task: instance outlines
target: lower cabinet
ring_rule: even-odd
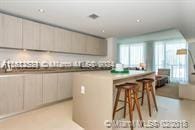
[[[58,79],[57,81],[58,77],[58,74],[43,74],[43,102],[44,104],[49,103],[56,101],[57,101],[58,93]]]
[[[30,75],[25,75],[24,78],[24,109],[29,109],[34,108],[38,106],[42,105],[43,101],[43,95],[42,78],[42,74],[28,74]]]
[[[66,99],[67,98],[71,98],[72,96],[72,74],[70,73],[59,73],[58,76],[58,100]]]
[[[35,108],[36,108],[45,104],[50,103],[64,99],[71,98],[72,96],[72,73],[46,73],[48,74],[42,73],[44,74],[40,74],[8,75],[0,76],[0,116],[28,110]]]
[[[8,114],[18,112],[23,110],[23,76],[14,75],[12,76],[1,76],[0,79],[0,115]]]

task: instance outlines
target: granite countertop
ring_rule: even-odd
[[[14,70],[10,72],[5,72],[2,70],[0,71],[0,75],[10,75],[25,74],[35,74],[50,73],[59,73],[74,72],[79,72],[94,71],[100,71],[111,70],[111,68],[70,68],[58,69],[54,68],[50,69],[46,69],[42,68],[43,69],[34,69],[18,70]]]
[[[99,76],[107,78],[112,78],[113,80],[117,80],[127,78],[141,76],[152,74],[156,73],[152,71],[147,71],[133,70],[129,70],[129,73],[128,74],[112,73],[110,71],[106,70],[105,71],[91,72],[87,72],[77,73],[82,75],[83,74],[94,76]]]

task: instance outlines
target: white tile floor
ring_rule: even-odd
[[[158,128],[158,130],[195,130],[195,101],[185,100],[180,100],[168,98],[162,97],[158,96],[160,97],[157,97],[158,107],[159,111],[157,112],[156,113],[154,107],[152,117],[149,117],[147,105],[147,103],[145,100],[145,105],[140,108],[142,108],[142,112],[143,120],[145,120],[147,122],[149,120],[156,120],[160,121],[169,120],[167,121],[174,120],[178,120],[176,121],[183,120],[187,120],[185,121],[189,122],[190,126],[191,127],[183,129],[181,128]],[[133,130],[157,130],[157,128],[136,128]],[[135,120],[138,119],[138,116],[136,111],[134,111],[134,118]],[[122,128],[118,129],[115,130],[129,130],[129,127],[128,129]],[[125,120],[129,120],[128,116]]]
[[[3,120],[0,121],[0,130],[82,130],[82,128],[72,121],[72,101],[66,101],[50,106],[46,107],[30,112],[26,113],[10,118]],[[173,119],[178,120],[185,120],[189,121],[192,126],[191,128],[185,129],[183,130],[195,130],[195,118],[195,101],[183,100],[179,100],[161,97],[157,97],[158,104],[159,110],[158,112],[153,112],[151,119],[148,115],[148,110],[146,105],[145,104],[142,108],[142,113],[144,121],[145,120],[169,120]],[[166,129],[160,128],[158,128],[158,130],[182,130],[184,129],[172,128]],[[156,129],[146,128],[137,128],[134,130],[156,130]],[[136,110],[134,114],[135,120],[137,117]],[[124,129],[116,129],[119,130],[130,130],[128,129],[130,128],[126,129],[122,128]]]
[[[5,119],[5,120],[0,121],[0,130],[83,130],[81,127],[72,121],[72,100],[70,100],[68,101],[62,102],[57,104],[46,107],[30,112],[25,113],[20,115]]]

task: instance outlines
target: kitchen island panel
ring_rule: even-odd
[[[126,82],[136,82],[136,80],[142,78],[149,77],[154,79],[155,74],[154,72],[138,71],[136,72],[131,70],[129,74],[113,74],[109,72],[111,71],[95,71],[93,72],[85,72],[75,73],[73,76],[73,120],[81,126],[87,130],[106,130],[110,129],[114,130],[114,128],[108,128],[104,125],[105,121],[112,121],[112,116],[114,103],[116,92],[116,90],[115,85],[120,84]],[[123,112],[121,111],[117,113],[115,119],[122,119],[123,117]],[[85,94],[82,94],[82,87],[86,88],[85,89]],[[123,94],[121,94],[121,99],[123,99]],[[123,105],[124,104],[119,104],[119,107]]]
[[[73,120],[81,126],[85,128],[85,130],[108,130],[108,128],[105,128],[104,124],[105,123],[101,121],[107,120],[111,120],[112,118],[112,93],[113,89],[110,86],[114,85],[112,80],[108,78],[92,76],[88,75],[82,75],[82,73],[75,73],[73,77]],[[81,87],[85,87],[85,94],[81,94]]]

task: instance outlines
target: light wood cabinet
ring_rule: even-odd
[[[43,74],[43,103],[50,103],[56,101],[57,101],[58,89],[58,83],[57,85],[58,81],[57,83],[58,74]]]
[[[0,14],[1,18],[0,18],[1,20],[0,25],[1,23],[0,27],[1,33],[1,38],[0,47],[15,48],[22,48],[22,19],[20,18],[15,17],[3,14]]]
[[[55,51],[63,52],[65,47],[65,31],[63,29],[55,28],[55,34],[53,35],[55,35],[54,50]]]
[[[0,14],[0,47],[3,47],[3,16],[4,15]]]
[[[74,32],[72,34],[72,49],[71,49],[73,53],[86,54],[86,43],[87,39],[86,35]]]
[[[28,49],[38,50],[40,49],[39,44],[39,40],[40,32],[39,34],[40,28],[40,24],[38,23],[26,20],[23,20],[23,48]]]
[[[107,40],[105,39],[99,39],[100,43],[99,50],[99,55],[101,55],[106,56],[107,54]]]
[[[102,56],[107,55],[107,41],[105,39],[95,38],[97,37],[88,36],[87,39],[87,44],[86,48],[87,48],[86,50],[87,54],[98,55],[104,55]]]
[[[99,47],[100,49],[99,39],[91,36],[87,36],[87,42],[86,49],[87,47],[86,51],[88,55],[89,54],[95,55],[99,54]]]
[[[12,113],[22,111],[23,109],[23,76],[18,76],[18,75],[16,76],[6,76],[0,77],[0,115]]]
[[[42,74],[29,74],[24,76],[24,109],[29,109],[34,108],[38,106],[42,105],[43,101],[43,95],[42,78]]]
[[[58,74],[58,100],[60,100],[72,97],[72,73],[62,73]]]
[[[64,30],[65,32],[65,45],[64,52],[71,52],[72,40],[72,32],[70,31]]]
[[[41,24],[40,27],[40,49],[43,50],[53,51],[54,49],[54,27],[53,27],[46,25]]]
[[[67,31],[63,29],[55,28],[55,38],[54,47],[54,51],[63,52],[71,52],[71,32],[69,31]]]
[[[64,29],[58,28],[44,24],[42,24],[35,22],[19,18],[16,17],[3,14],[0,13],[0,47],[8,48],[12,48],[37,50],[54,51],[59,52],[63,52],[79,54],[101,55],[106,55],[107,51],[107,45],[105,44],[101,44],[106,40],[98,38],[75,32],[69,31]]]

